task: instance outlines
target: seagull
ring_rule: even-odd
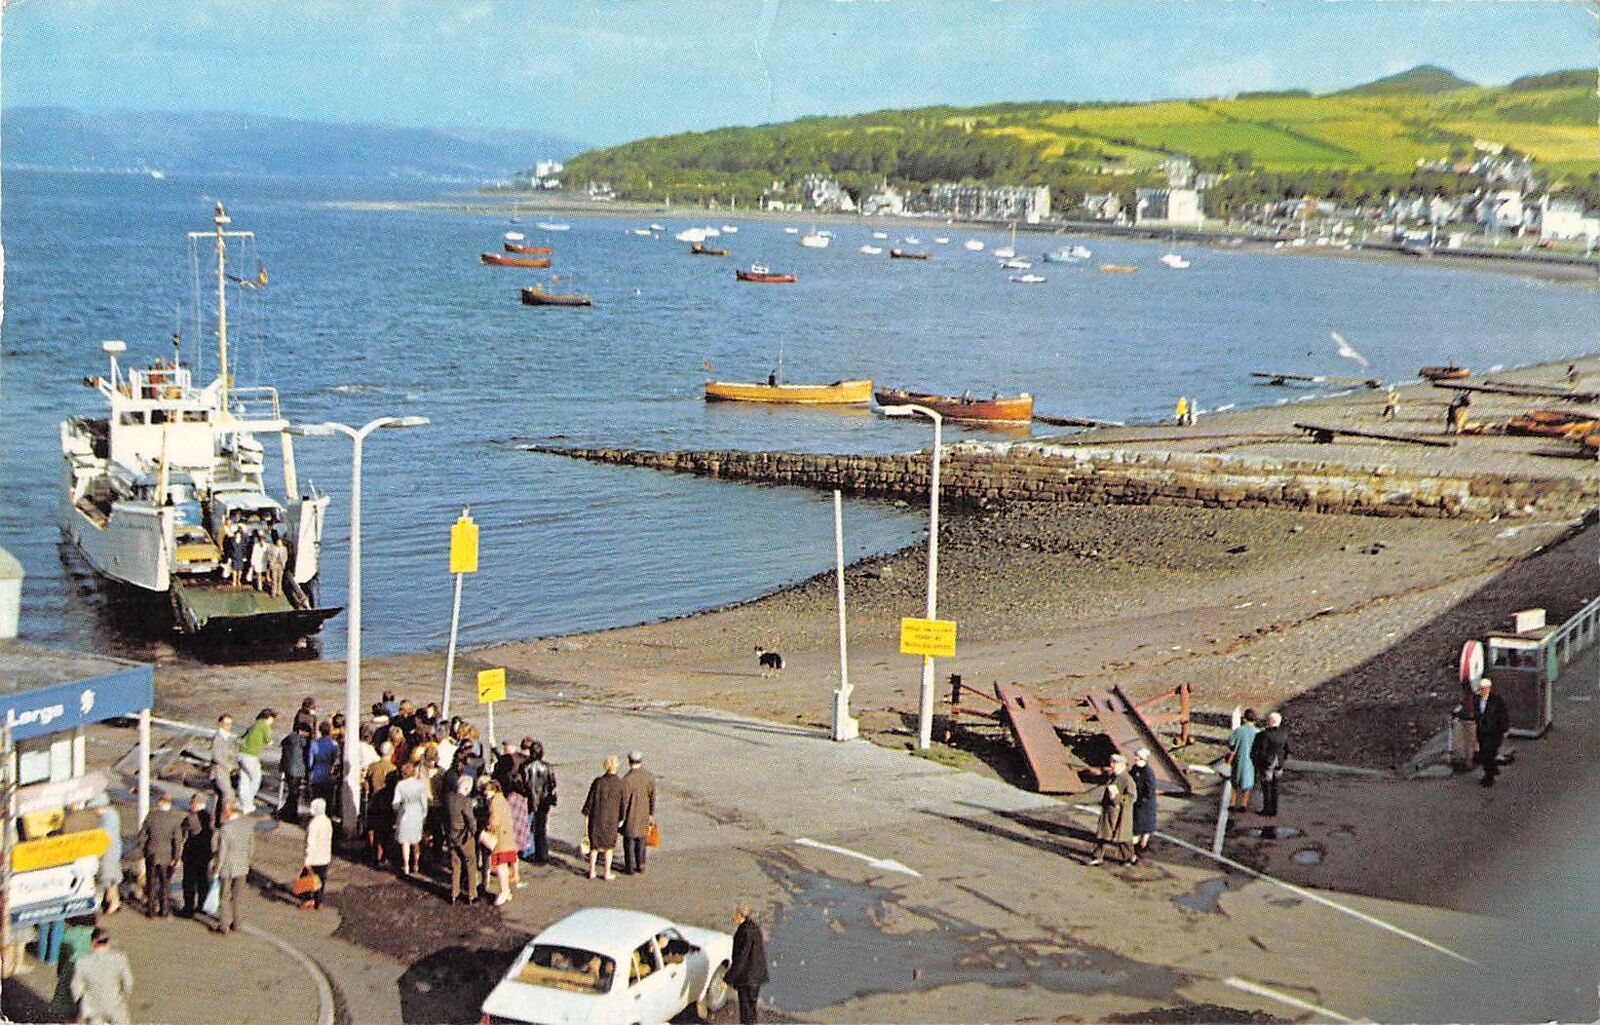
[[[1336,330],[1329,334],[1337,346],[1339,357],[1353,360],[1365,367],[1369,365],[1369,360],[1351,347],[1345,339]]]

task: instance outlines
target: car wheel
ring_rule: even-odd
[[[727,965],[723,964],[715,969],[702,994],[695,1004],[696,1017],[702,1022],[711,1022],[713,1017],[727,1005],[729,996],[729,988],[725,980]]]

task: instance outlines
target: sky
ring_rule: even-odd
[[[4,11],[0,96],[6,106],[61,106],[82,110],[239,111],[332,122],[550,132],[595,146],[688,130],[937,103],[962,105],[1002,100],[1137,100],[1280,88],[1339,89],[1424,63],[1439,64],[1470,80],[1495,85],[1528,73],[1596,65],[1595,4],[1570,0],[565,0],[10,0]]]

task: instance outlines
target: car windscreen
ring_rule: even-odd
[[[577,992],[604,993],[611,991],[616,965],[612,958],[582,949],[554,945],[536,944],[527,962],[517,974],[517,981],[531,985]]]

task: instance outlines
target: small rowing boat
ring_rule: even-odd
[[[531,255],[548,255],[552,253],[552,246],[529,246],[507,241],[503,243],[504,250],[509,253]]]
[[[1129,273],[1136,272],[1139,268],[1134,265],[1125,265],[1109,263],[1100,264],[1099,270],[1103,272],[1114,273]]]
[[[795,275],[786,273],[774,273],[766,266],[753,263],[749,269],[735,269],[736,280],[747,282],[758,283],[793,283],[797,280]]]
[[[580,307],[589,307],[593,305],[592,298],[587,295],[571,293],[566,294],[547,292],[538,284],[521,289],[521,300],[523,304],[533,306]]]
[[[870,379],[838,380],[830,384],[781,384],[771,380],[767,383],[754,383],[711,381],[705,381],[705,401],[730,401],[788,404],[825,405],[856,405],[868,403],[872,397],[872,383]]]
[[[874,398],[880,406],[915,404],[933,409],[946,419],[961,421],[995,423],[1028,423],[1032,420],[1033,400],[1030,394],[1023,392],[1016,396],[1000,396],[997,392],[989,398],[974,397],[969,393],[958,396],[911,392],[903,389],[882,389],[874,392]]]
[[[896,259],[919,260],[930,260],[932,254],[928,252],[921,252],[904,250],[897,248],[892,248],[889,253],[890,257]]]
[[[481,263],[492,266],[508,266],[534,268],[548,268],[552,265],[549,257],[532,257],[510,256],[487,252],[479,255]]]
[[[729,250],[725,248],[707,246],[701,243],[691,243],[690,250],[691,254],[697,255],[716,256],[725,256],[729,255]]]
[[[1452,364],[1434,365],[1421,367],[1418,372],[1418,376],[1429,381],[1462,380],[1470,376],[1470,369]]]

